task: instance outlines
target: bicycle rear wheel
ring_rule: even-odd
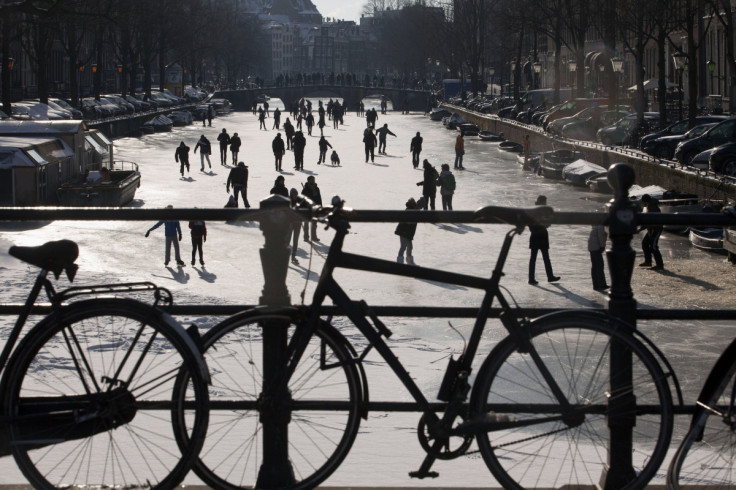
[[[210,421],[206,441],[193,470],[209,485],[221,489],[256,488],[264,460],[264,443],[263,418],[276,409],[287,409],[289,418],[288,433],[288,459],[293,481],[279,483],[278,488],[303,489],[315,487],[335,471],[350,450],[359,429],[362,394],[362,377],[354,361],[355,353],[341,334],[327,323],[320,323],[289,382],[288,406],[273,406],[264,396],[264,352],[263,337],[264,325],[271,329],[274,321],[289,324],[285,340],[292,339],[296,326],[288,315],[264,314],[255,310],[232,317],[215,326],[203,337],[206,358],[212,373]]]
[[[486,464],[505,489],[596,485],[607,468],[610,407],[626,399],[633,403],[617,413],[633,425],[632,468],[613,487],[631,489],[643,488],[654,474],[665,456],[671,435],[673,419],[671,395],[667,381],[657,361],[641,342],[633,337],[625,325],[583,316],[556,316],[544,317],[533,323],[529,332],[529,351],[524,349],[510,336],[495,347],[480,369],[474,386],[471,407],[477,417],[495,412],[496,421],[504,422],[508,416],[508,423],[477,434],[477,441]],[[627,350],[631,357],[631,382],[624,382],[615,393],[611,387],[611,349],[613,343]],[[530,353],[537,353],[571,408],[564,410]]]
[[[692,485],[714,489],[736,489],[736,416],[734,402],[736,394],[736,362],[734,358],[735,342],[721,357],[706,381],[704,391],[699,397],[700,407],[693,418],[690,428],[672,460],[667,475],[667,488],[673,490],[678,490]]]
[[[133,300],[110,298],[77,302],[46,318],[26,335],[11,358],[3,379],[3,410],[7,418],[12,453],[21,471],[35,488],[83,487],[170,488],[181,482],[195,460],[203,442],[208,418],[208,389],[199,354],[193,350],[169,317],[148,305]],[[186,445],[179,442],[174,432],[174,424],[186,419],[189,431]],[[174,384],[181,371],[187,371],[187,389],[174,390]]]

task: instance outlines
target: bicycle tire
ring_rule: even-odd
[[[171,488],[180,483],[192,466],[203,443],[208,419],[207,373],[202,370],[201,357],[183,331],[164,312],[132,299],[110,298],[76,302],[47,317],[29,331],[13,354],[3,378],[3,409],[7,418],[12,453],[20,469],[34,488],[85,487]],[[188,422],[189,432],[186,444],[181,444],[174,431],[174,423],[183,416]],[[176,378],[183,370],[189,375],[186,389],[173,390]]]
[[[723,353],[712,369],[697,400],[703,405],[721,412],[725,416],[720,416],[701,406],[697,408],[688,431],[673,457],[667,472],[667,488],[671,490],[679,490],[691,484],[712,489],[736,489],[736,434],[734,398],[736,391],[736,340]]]
[[[262,335],[263,325],[273,321],[289,323],[288,339],[294,334],[296,323],[289,315],[265,314],[256,310],[232,317],[215,326],[203,336],[206,358],[212,372],[210,423],[204,446],[194,467],[195,473],[208,485],[221,489],[256,488],[263,460],[262,413],[268,410],[260,401],[263,390],[263,356]],[[313,488],[326,479],[334,472],[349,452],[359,429],[362,403],[362,376],[353,360],[357,357],[345,338],[327,322],[320,322],[289,383],[291,401],[288,431],[288,455],[294,479],[288,483],[278,483],[278,488],[301,489]],[[221,406],[222,402],[245,402],[245,407],[231,409]],[[324,362],[332,368],[320,369],[322,344],[326,348]],[[334,405],[329,408],[320,408],[322,402]]]
[[[673,423],[672,399],[667,381],[656,359],[642,343],[631,335],[630,327],[611,318],[604,321],[573,315],[550,315],[532,323],[524,337],[539,355],[571,405],[580,409],[568,421],[558,420],[522,425],[528,419],[562,415],[560,404],[530,357],[512,336],[506,338],[494,348],[479,370],[471,399],[471,412],[480,418],[494,411],[501,422],[507,416],[518,425],[477,433],[476,437],[480,451],[488,468],[502,486],[508,489],[597,485],[607,468],[609,428],[607,422],[608,402],[622,399],[610,393],[609,347],[613,341],[629,349],[632,360],[632,384],[619,392],[623,395],[635,395],[636,410],[623,416],[634,418],[632,456],[633,472],[615,484],[615,488],[642,489],[655,473],[665,456],[671,436]]]

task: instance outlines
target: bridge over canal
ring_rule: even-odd
[[[228,90],[215,92],[213,98],[227,98],[236,110],[243,111],[250,110],[254,101],[261,95],[281,99],[285,106],[285,110],[291,111],[301,98],[305,97],[314,98],[342,98],[350,111],[355,110],[360,102],[366,97],[377,96],[384,96],[393,106],[394,110],[424,111],[428,106],[430,95],[429,91],[402,89],[397,88],[318,84],[319,85],[311,85],[276,87],[267,87],[256,89]]]

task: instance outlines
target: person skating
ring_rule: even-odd
[[[374,151],[377,144],[377,140],[375,135],[371,127],[369,127],[364,130],[363,138],[365,154],[365,162],[368,163],[369,157],[371,162],[374,162]]]
[[[394,133],[390,131],[387,124],[384,124],[382,127],[377,129],[376,133],[378,136],[378,153],[386,155],[386,143],[387,135],[391,135],[395,137],[397,136]]]
[[[275,180],[274,185],[270,191],[270,194],[283,195],[281,196],[289,198],[289,191],[285,185],[285,179],[283,175],[279,175]]]
[[[561,278],[554,275],[549,255],[549,238],[547,229],[548,225],[537,224],[529,226],[530,234],[529,247],[531,251],[529,266],[529,284],[534,285],[539,284],[535,277],[535,269],[537,254],[541,251],[547,277],[549,282],[556,282]],[[546,206],[547,202],[545,195],[539,195],[534,205],[538,205]]]
[[[242,142],[236,131],[230,139],[230,148],[232,155],[232,165],[235,165],[238,160],[239,149],[240,149]]]
[[[259,107],[259,113],[258,117],[259,123],[259,129],[267,130],[265,123],[266,114],[262,107]]]
[[[220,149],[220,153],[221,165],[224,166],[227,164],[227,153],[228,147],[230,143],[230,137],[225,128],[223,128],[221,133],[218,135],[217,139],[219,143]]]
[[[203,134],[201,136],[195,147],[193,152],[196,154],[198,149],[200,149],[201,171],[203,172],[205,171],[204,162],[206,158],[208,166],[211,170],[210,153],[211,155],[211,145],[209,140]]]
[[[426,158],[423,162],[424,176],[424,180],[417,183],[416,186],[422,186],[422,192],[424,200],[423,210],[427,210],[429,205],[430,210],[435,210],[435,204],[437,188],[437,181],[439,177],[435,167],[431,165],[429,161]]]
[[[455,153],[456,155],[454,168],[464,170],[463,163],[463,157],[465,152],[464,149],[464,137],[461,131],[456,138],[455,147]]]
[[[449,164],[441,164],[441,171],[438,180],[438,185],[440,188],[440,193],[442,202],[443,210],[453,211],[452,202],[454,193],[456,186],[456,181],[454,176],[450,170]]]
[[[247,166],[241,160],[237,166],[231,169],[226,184],[226,190],[229,194],[231,185],[233,188],[233,194],[235,198],[236,205],[237,207],[237,199],[239,192],[245,208],[250,208],[247,196],[248,177],[249,175]]]
[[[296,257],[298,249],[298,244],[301,228],[301,224],[298,220],[294,220],[291,231],[292,235],[291,254],[291,262],[296,265],[299,263]],[[299,191],[295,188],[291,188],[289,192],[289,197],[291,201],[291,207],[294,209],[308,209],[311,205],[311,201],[299,196]]]
[[[415,137],[411,139],[410,147],[410,151],[412,154],[412,163],[414,168],[418,168],[420,159],[420,155],[422,148],[423,139],[420,135],[420,132],[417,132]]]
[[[201,267],[205,265],[203,258],[203,242],[206,242],[207,236],[207,231],[205,221],[189,221],[189,225],[192,244],[192,254],[191,265],[194,267],[197,250],[199,253],[199,259]]]
[[[291,142],[295,134],[295,129],[289,118],[287,118],[283,125],[284,133],[285,131],[286,141],[285,139],[286,149],[287,150],[291,149]]]
[[[164,225],[165,243],[165,261],[164,265],[169,266],[171,246],[173,245],[175,253],[175,259],[178,266],[182,267],[186,264],[181,260],[179,247],[179,243],[182,239],[182,233],[179,221],[172,220],[168,221],[163,220],[158,222],[145,233],[145,238],[149,237],[151,231],[153,231],[163,225]],[[167,205],[166,209],[172,209],[173,205]]]
[[[274,110],[273,114],[274,124],[272,129],[280,130],[280,121],[281,113],[278,107]]]
[[[591,260],[591,276],[594,290],[599,291],[603,291],[609,288],[606,280],[603,253],[605,250],[607,235],[604,225],[592,225],[588,240],[588,248]]]
[[[299,170],[303,170],[304,151],[306,144],[306,139],[301,131],[297,131],[292,142],[292,146],[294,151],[295,163],[295,169]]]
[[[182,140],[175,152],[175,161],[180,162],[180,172],[182,177],[184,177],[184,170],[186,169],[188,175],[190,170],[189,155],[190,147],[188,147]]]
[[[650,267],[654,270],[660,270],[664,269],[662,255],[659,249],[658,242],[664,227],[660,225],[651,225],[653,226],[641,227],[638,231],[647,230],[641,244],[644,256],[644,262],[640,263],[638,267]],[[657,200],[653,198],[648,194],[644,194],[641,199],[643,205],[646,213],[661,213]],[[652,256],[654,258],[655,264],[652,268]]]
[[[398,252],[397,261],[399,264],[404,263],[404,253],[406,253],[406,263],[410,265],[414,265],[413,252],[413,240],[417,227],[417,223],[413,222],[399,222],[395,230],[395,234],[399,236],[400,240],[400,247]],[[418,209],[418,205],[414,198],[409,198],[405,205],[407,211]]]
[[[313,175],[310,175],[307,179],[307,183],[304,184],[302,191],[302,195],[310,200],[315,205],[322,205],[321,192],[317,184]],[[317,235],[317,221],[315,220],[304,221],[304,242],[310,242],[310,233],[309,229],[311,228],[311,239],[318,242],[320,241]]]
[[[281,133],[278,133],[272,142],[272,150],[274,154],[275,160],[275,171],[282,171],[282,162],[283,156],[285,152],[284,142],[281,136]]]
[[[332,148],[332,145],[326,140],[324,136],[321,136],[318,143],[319,149],[319,156],[317,164],[325,163],[326,157],[327,147]]]

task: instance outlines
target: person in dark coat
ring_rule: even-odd
[[[270,191],[270,194],[283,195],[281,196],[289,198],[289,191],[285,185],[285,179],[283,175],[279,175],[275,180],[274,185]]]
[[[295,134],[295,129],[288,117],[285,121],[283,127],[286,137],[286,150],[291,149],[291,142]]]
[[[322,205],[321,192],[317,184],[313,175],[310,175],[307,179],[307,183],[303,185],[302,195],[310,200],[315,205]],[[312,220],[308,221],[305,221],[303,229],[305,242],[310,242],[310,234],[309,230],[311,227],[311,238],[315,241],[319,242],[320,241],[317,235],[317,220]]]
[[[307,115],[306,119],[306,123],[307,127],[308,135],[312,136],[312,129],[314,125],[314,117],[311,113],[311,112]]]
[[[182,140],[175,152],[175,161],[180,162],[180,172],[182,177],[184,177],[184,173],[185,167],[188,174],[190,169],[189,158],[189,154],[190,148]]]
[[[556,282],[561,278],[554,275],[549,255],[549,241],[547,229],[548,225],[529,225],[530,233],[530,238],[529,245],[531,252],[529,266],[529,284],[534,285],[539,283],[535,278],[535,269],[537,254],[541,252],[543,259],[548,282]],[[547,203],[545,195],[539,195],[535,203],[537,205],[546,206]]]
[[[303,170],[304,151],[306,144],[306,140],[302,132],[303,131],[297,131],[293,139],[292,144],[294,152],[295,162],[295,169],[299,170]]]
[[[230,148],[232,155],[232,165],[236,165],[238,157],[239,150],[241,146],[241,140],[236,131],[230,139]]]
[[[194,153],[196,154],[198,149],[200,149],[201,165],[201,171],[204,172],[204,162],[206,158],[209,167],[211,170],[211,164],[209,156],[211,153],[211,145],[209,140],[204,136],[206,135],[201,135],[200,139],[195,146]]]
[[[647,230],[641,244],[644,255],[644,262],[640,263],[638,267],[651,267],[655,270],[660,270],[664,269],[662,255],[659,249],[658,242],[664,227],[660,225],[652,225],[654,226],[643,227],[638,231]],[[657,213],[661,212],[657,200],[648,194],[644,194],[641,199],[642,204],[646,209],[645,213]],[[656,264],[652,267],[652,256]]]
[[[250,207],[247,197],[248,173],[248,169],[242,161],[238,163],[238,165],[230,170],[226,185],[226,190],[229,194],[231,184],[233,188],[233,194],[237,205],[237,201],[238,193],[240,193],[245,207],[248,208]]]
[[[435,204],[437,188],[437,182],[439,175],[435,167],[431,165],[427,159],[423,160],[424,180],[417,183],[417,186],[422,186],[423,188],[422,192],[424,199],[424,204],[423,209],[427,210],[429,205],[430,210],[435,210]]]
[[[189,227],[191,231],[192,249],[192,253],[191,266],[195,265],[196,252],[199,251],[199,256],[200,264],[204,267],[203,254],[203,242],[206,242],[207,234],[206,225],[204,221],[189,221]]]
[[[411,139],[410,150],[412,154],[412,161],[414,168],[418,168],[419,164],[419,160],[422,149],[422,145],[423,139],[420,135],[420,132],[417,132],[415,137]]]
[[[319,153],[318,164],[324,163],[326,161],[326,157],[327,149],[332,147],[330,143],[326,140],[324,136],[321,136],[318,143],[319,149]]]
[[[397,136],[394,133],[390,131],[387,124],[384,124],[382,127],[377,129],[376,132],[378,135],[378,154],[386,154],[386,143],[387,135],[391,135],[395,137]]]
[[[282,159],[285,152],[284,142],[281,136],[281,133],[278,133],[272,142],[272,150],[274,154],[275,158],[275,171],[282,171]]]
[[[259,113],[258,117],[259,123],[259,130],[262,129],[267,130],[265,123],[266,114],[262,107],[259,107]]]
[[[281,113],[277,106],[273,113],[273,117],[274,121],[273,129],[279,130],[280,128],[280,121]]]
[[[605,250],[607,234],[603,225],[592,225],[588,239],[588,248],[591,259],[591,276],[593,284],[593,289],[597,291],[604,291],[609,288],[606,280],[605,271],[604,259],[603,255]]]
[[[400,237],[400,246],[397,258],[397,263],[404,263],[404,254],[406,251],[406,263],[410,265],[414,265],[413,255],[413,240],[417,227],[417,223],[413,222],[399,222],[394,233]],[[417,203],[414,198],[410,198],[406,203],[406,211],[418,209]]]
[[[223,128],[221,133],[218,135],[217,139],[219,142],[220,147],[220,151],[221,165],[225,166],[227,162],[227,150],[230,143],[230,137],[225,128]]]
[[[375,135],[371,127],[367,127],[364,131],[363,139],[366,159],[365,162],[367,163],[370,157],[371,162],[374,162],[374,151],[377,144],[377,140]]]

